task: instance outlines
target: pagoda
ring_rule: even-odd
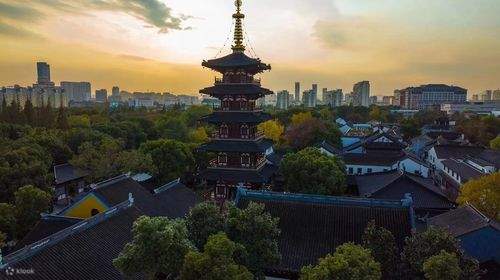
[[[217,200],[234,199],[237,187],[243,187],[249,189],[258,189],[267,188],[277,167],[266,158],[273,153],[272,141],[264,138],[263,134],[257,130],[257,125],[272,118],[256,106],[256,100],[272,93],[269,89],[261,87],[260,79],[253,78],[255,75],[271,69],[271,65],[263,63],[257,58],[252,58],[246,55],[245,51],[242,22],[245,16],[241,12],[242,0],[236,0],[236,13],[232,15],[235,21],[234,42],[232,46],[232,53],[223,57],[202,62],[202,66],[209,68],[221,74],[221,78],[216,78],[213,86],[202,89],[200,93],[209,95],[220,100],[221,105],[212,114],[202,118],[201,120],[215,126],[216,130],[208,143],[202,145],[201,149],[214,155],[207,168],[201,172],[201,176],[213,190],[212,197]]]

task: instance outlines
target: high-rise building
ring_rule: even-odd
[[[85,102],[90,100],[91,98],[91,84],[88,82],[74,82],[64,81],[60,83],[61,88],[62,88],[67,96],[69,102]]]
[[[473,94],[472,97],[472,101],[479,101],[479,95],[477,94]]]
[[[113,96],[115,97],[120,95],[120,90],[118,86],[114,86],[113,88],[112,86],[112,96]]]
[[[377,96],[373,95],[375,96],[370,96],[369,98],[370,102],[369,103],[370,105],[375,104],[377,104],[378,100]]]
[[[422,85],[418,87],[410,87],[399,91],[401,94],[400,100],[401,106],[406,109],[419,110],[440,107],[441,104],[446,103],[465,103],[467,99],[467,89],[456,86],[450,86],[442,84],[430,84],[426,85]]]
[[[393,104],[391,105],[400,106],[401,106],[401,90],[396,89],[395,91],[394,89],[394,93]]]
[[[323,88],[322,91],[322,99],[321,99],[324,103],[326,101],[325,98],[325,96],[328,90],[327,88]]]
[[[107,102],[107,90],[105,89],[100,89],[95,91],[95,96],[96,102],[98,102],[102,103]]]
[[[216,128],[210,142],[201,146],[200,150],[213,153],[214,157],[209,163],[208,167],[200,172],[200,176],[213,191],[212,197],[217,200],[231,199],[235,197],[237,188],[260,189],[268,187],[276,170],[275,165],[271,164],[265,157],[273,153],[272,141],[264,138],[257,128],[259,124],[272,118],[271,116],[257,109],[255,105],[257,99],[267,95],[271,95],[272,91],[262,87],[259,81],[254,79],[255,75],[271,69],[270,65],[264,63],[259,59],[249,57],[245,53],[242,22],[244,16],[241,12],[241,1],[237,0],[236,5],[236,12],[232,15],[235,22],[234,41],[232,47],[232,53],[220,58],[203,61],[202,65],[220,73],[223,77],[217,80],[213,86],[202,89],[200,93],[209,95],[221,100],[221,107],[210,115],[203,118],[203,121],[213,124]]]
[[[300,103],[301,102],[300,89],[300,82],[295,82],[295,93],[294,100],[296,103]]]
[[[323,102],[327,105],[331,107],[337,107],[342,105],[343,98],[343,94],[342,89],[338,89],[334,90],[326,91],[326,93],[323,93]]]
[[[394,97],[392,96],[383,96],[382,99],[382,104],[386,106],[388,106],[393,105],[394,99]]]
[[[288,91],[286,90],[284,90],[277,93],[277,98],[276,107],[279,109],[284,110],[288,109],[290,101],[290,95]]]
[[[316,107],[317,103],[316,95],[313,89],[302,92],[304,93],[303,94],[303,99],[302,101],[303,105],[309,108],[313,108]]]
[[[315,100],[319,99],[318,98],[318,85],[316,84],[312,84],[312,92],[314,95]],[[316,100],[314,103],[316,104]]]
[[[50,66],[48,63],[44,62],[37,62],[37,83],[40,85],[47,85],[51,83],[50,70]]]
[[[370,85],[369,81],[363,81],[356,83],[353,87],[353,105],[356,106],[361,106],[368,107],[370,104]]]

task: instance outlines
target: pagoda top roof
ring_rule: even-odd
[[[207,67],[216,71],[220,72],[224,72],[228,70],[237,69],[244,69],[251,74],[259,73],[267,70],[271,70],[271,65],[262,63],[260,59],[256,58],[252,58],[248,56],[243,52],[234,52],[230,54],[220,58],[210,60],[206,60],[202,62],[202,66]]]

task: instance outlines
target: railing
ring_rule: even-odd
[[[209,168],[222,168],[226,169],[247,170],[257,170],[261,168],[265,165],[266,161],[264,157],[263,159],[258,162],[255,164],[244,165],[240,164],[228,164],[230,163],[222,164],[218,163],[217,159],[212,159],[214,160],[209,161]]]
[[[225,140],[238,141],[255,140],[259,140],[265,136],[263,132],[258,131],[252,134],[244,135],[246,136],[241,135],[237,138],[233,137],[235,136],[228,135],[224,135],[224,137],[221,136],[220,132],[216,131],[212,133],[212,137],[210,137],[214,140]]]
[[[250,78],[246,79],[244,78],[238,80],[240,81],[234,81],[239,79],[237,79],[230,81],[226,80],[226,81],[222,78],[215,77],[214,82],[216,85],[219,84],[250,84],[261,85],[261,79]]]

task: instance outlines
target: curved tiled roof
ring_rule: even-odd
[[[267,268],[273,272],[283,275],[288,273],[296,276],[303,266],[317,263],[318,259],[334,251],[337,246],[347,242],[361,243],[362,235],[366,226],[371,220],[375,220],[376,224],[385,228],[392,232],[399,247],[403,244],[405,237],[411,234],[412,225],[409,205],[399,200],[381,200],[358,198],[340,197],[279,193],[260,191],[251,191],[238,189],[236,205],[243,208],[250,202],[262,203],[271,216],[279,218],[279,226],[281,233],[279,240],[279,249],[282,256],[280,264]]]
[[[262,139],[257,141],[248,140],[242,141],[244,140],[214,140],[208,143],[201,145],[200,150],[216,152],[240,152],[245,153],[243,152],[254,153],[260,153],[264,152],[271,147],[273,143],[272,140],[266,139]]]
[[[213,96],[236,95],[254,95],[258,97],[264,97],[262,96],[273,94],[271,90],[264,88],[259,85],[255,84],[216,84],[216,85],[202,89],[198,92],[205,94]]]
[[[221,72],[228,70],[235,69],[241,69],[243,68],[249,72],[254,74],[262,72],[271,69],[271,65],[262,63],[259,59],[248,57],[245,53],[241,52],[234,52],[230,54],[223,57],[202,62],[202,66]]]

